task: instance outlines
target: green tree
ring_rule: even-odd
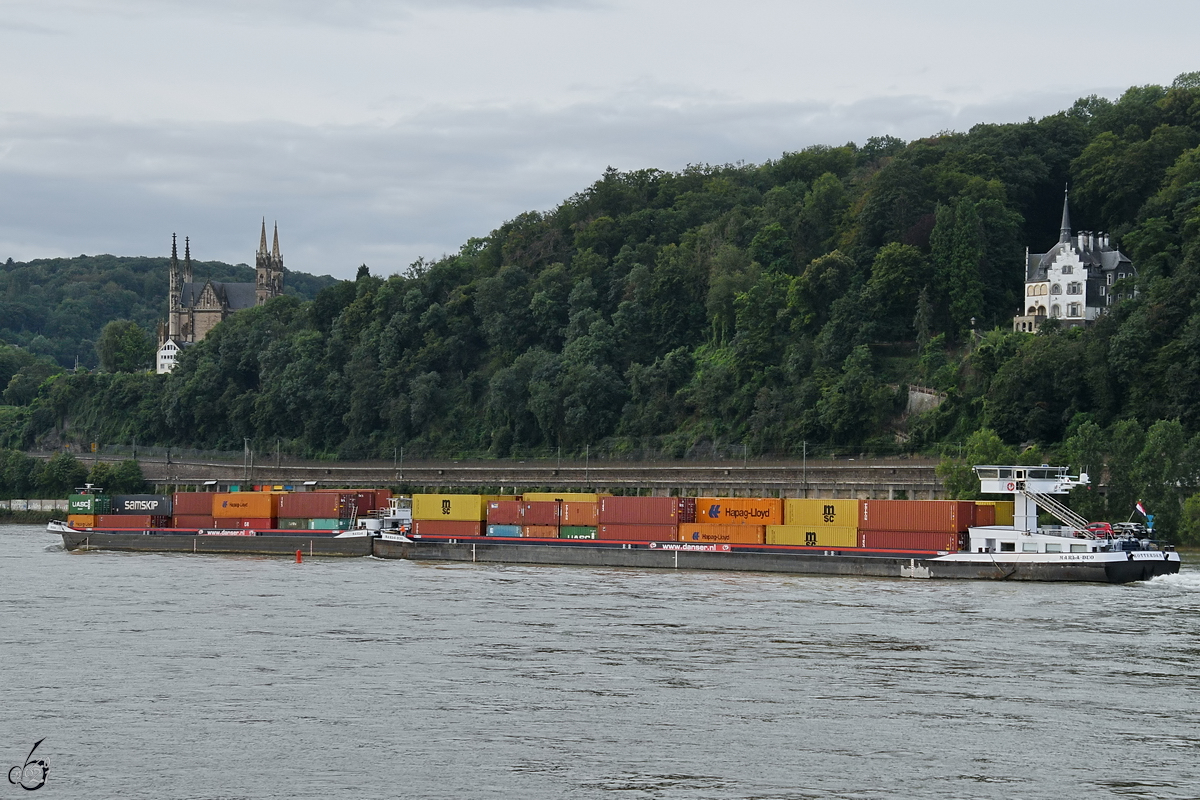
[[[129,459],[119,462],[108,474],[108,484],[104,487],[110,494],[137,494],[144,493],[149,489],[139,463],[135,460]]]
[[[88,470],[72,454],[65,452],[58,452],[44,464],[37,477],[37,488],[43,492],[47,498],[64,498],[74,489],[81,486],[87,478]]]
[[[1017,463],[1017,454],[1015,449],[1003,442],[996,432],[988,428],[982,428],[970,435],[967,440],[962,460],[943,457],[936,468],[937,475],[942,480],[947,496],[953,499],[981,499],[980,484],[972,467],[980,465],[1013,465]]]
[[[151,334],[136,323],[129,320],[114,320],[103,327],[95,346],[101,368],[108,372],[133,372],[150,368],[153,364],[155,349]]]

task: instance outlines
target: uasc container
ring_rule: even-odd
[[[852,526],[786,525],[782,526],[766,526],[766,544],[771,545],[785,545],[830,548],[852,548],[858,546],[857,528]]]
[[[696,523],[716,524],[778,525],[783,523],[783,501],[775,498],[696,498]]]
[[[678,529],[678,540],[684,542],[722,543],[733,544],[763,544],[765,540],[765,527],[754,525],[725,525],[692,524],[688,525],[680,525]]]
[[[598,530],[596,526],[563,526],[559,528],[559,538],[566,539],[597,539]]]
[[[597,538],[604,540],[647,542],[673,542],[677,540],[678,529],[676,525],[636,524],[603,524],[599,526]]]
[[[855,499],[792,498],[784,500],[782,524],[788,526],[822,526],[857,527],[859,518],[859,501]]]
[[[92,516],[110,513],[111,505],[111,497],[106,495],[90,494],[75,494],[68,497],[68,513],[71,514]]]
[[[858,526],[860,530],[954,533],[967,530],[974,522],[975,504],[971,501],[917,501],[895,500],[862,500],[860,504],[860,516]]]
[[[172,497],[168,495],[119,495],[112,498],[111,514],[171,515],[173,511]]]
[[[223,519],[251,518],[258,519],[277,517],[277,501],[281,495],[270,493],[236,492],[238,493],[216,493],[211,495],[211,513],[214,518]]]

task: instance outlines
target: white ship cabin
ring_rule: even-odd
[[[1110,541],[1098,539],[1086,529],[1088,521],[1059,502],[1053,495],[1067,494],[1075,486],[1087,485],[1090,481],[1085,472],[1076,477],[1069,476],[1067,467],[986,465],[974,467],[984,495],[1012,495],[1014,503],[1014,527],[998,526],[970,527],[970,553],[1035,554],[1090,553],[1110,551]],[[1060,520],[1062,526],[1038,527],[1039,506]]]
[[[1035,332],[1048,317],[1058,319],[1063,326],[1080,326],[1094,320],[1113,304],[1134,291],[1128,279],[1137,275],[1130,259],[1113,247],[1107,234],[1087,232],[1072,235],[1067,198],[1064,194],[1063,214],[1059,242],[1046,253],[1034,254],[1026,253],[1026,274],[1023,305],[1014,319],[1013,330],[1019,332]]]

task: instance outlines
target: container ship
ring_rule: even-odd
[[[1074,478],[1058,467],[976,466],[983,493],[1013,497],[1003,501],[932,501],[793,498],[642,497],[579,493],[526,493],[518,497],[469,494],[417,494],[407,499],[360,492],[341,492],[338,513],[374,503],[367,515],[323,519],[316,517],[234,517],[233,512],[250,513],[250,502],[277,513],[328,512],[334,500],[312,500],[297,494],[266,492],[275,499],[247,501],[247,493],[174,495],[174,510],[210,504],[212,522],[175,515],[169,528],[146,524],[141,530],[117,529],[102,515],[90,529],[77,520],[51,524],[68,548],[165,549],[199,552],[293,552],[306,535],[314,555],[359,555],[418,560],[747,571],[913,578],[1125,582],[1178,572],[1181,558],[1172,548],[1129,532],[1098,531],[1053,498],[1089,481],[1086,475]],[[1040,527],[1038,519],[1042,507],[1064,524]],[[255,538],[246,537],[223,519],[238,519]],[[324,553],[321,543],[345,550]]]

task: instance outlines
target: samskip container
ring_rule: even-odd
[[[96,526],[97,515],[68,515],[67,521],[70,526],[77,528],[92,528]]]
[[[523,500],[521,504],[521,525],[526,526],[558,526],[561,518],[561,504],[556,501],[547,501],[527,502]]]
[[[559,527],[550,525],[525,525],[521,527],[521,536],[524,538],[559,538]]]
[[[955,552],[965,548],[968,534],[960,534],[956,532],[881,531],[875,530],[864,530],[860,528],[858,534],[860,547],[879,550],[896,550],[941,551]]]
[[[501,537],[520,538],[522,535],[521,526],[512,524],[488,524],[486,530],[486,535],[490,537]]]
[[[970,501],[917,501],[895,500],[861,500],[858,526],[860,530],[954,533],[967,530],[974,522],[975,504]]]
[[[489,525],[519,526],[521,522],[521,502],[513,500],[495,501],[487,502],[486,513],[486,520]]]
[[[415,519],[413,532],[417,535],[444,536],[481,536],[484,532],[484,523],[480,521],[435,520]]]
[[[212,510],[213,494],[206,492],[178,492],[173,495],[173,513],[179,515],[197,515],[212,516]]]
[[[596,526],[564,526],[559,528],[559,538],[566,539],[597,539],[598,530]]]
[[[110,513],[111,505],[111,497],[106,495],[88,494],[75,494],[68,497],[68,513],[71,514],[92,516]]]
[[[480,523],[486,519],[486,508],[488,500],[510,498],[488,498],[482,495],[436,494],[414,494],[412,498],[413,520],[467,521]]]
[[[660,542],[672,542],[677,540],[678,532],[677,526],[673,525],[639,524],[601,524],[598,529],[597,538],[606,540]]]
[[[602,525],[618,524],[623,525],[637,524],[644,525],[677,525],[679,521],[680,498],[656,497],[612,497],[601,497],[598,519]]]
[[[806,499],[785,499],[783,507],[783,526],[836,526],[857,528],[859,516],[859,501],[855,499],[825,499],[810,498]]]
[[[794,545],[831,548],[853,548],[858,546],[857,528],[850,526],[817,526],[788,525],[784,526],[766,526],[766,544],[771,545]]]
[[[564,527],[594,527],[599,524],[599,502],[564,501],[562,505],[562,513],[560,525]]]
[[[240,492],[236,493],[212,493],[212,517],[220,519],[260,519],[276,517],[279,494],[259,492]]]
[[[110,513],[114,514],[159,515],[172,515],[172,497],[168,495],[119,495],[113,497]]]
[[[773,498],[697,498],[695,522],[713,524],[779,525],[783,523],[783,509],[782,500]]]
[[[691,524],[678,526],[678,540],[684,542],[723,543],[732,544],[763,544],[765,540],[765,526],[749,525],[723,525]]]
[[[214,518],[210,515],[176,515],[172,517],[172,527],[183,529],[190,529],[213,528],[215,525]]]

